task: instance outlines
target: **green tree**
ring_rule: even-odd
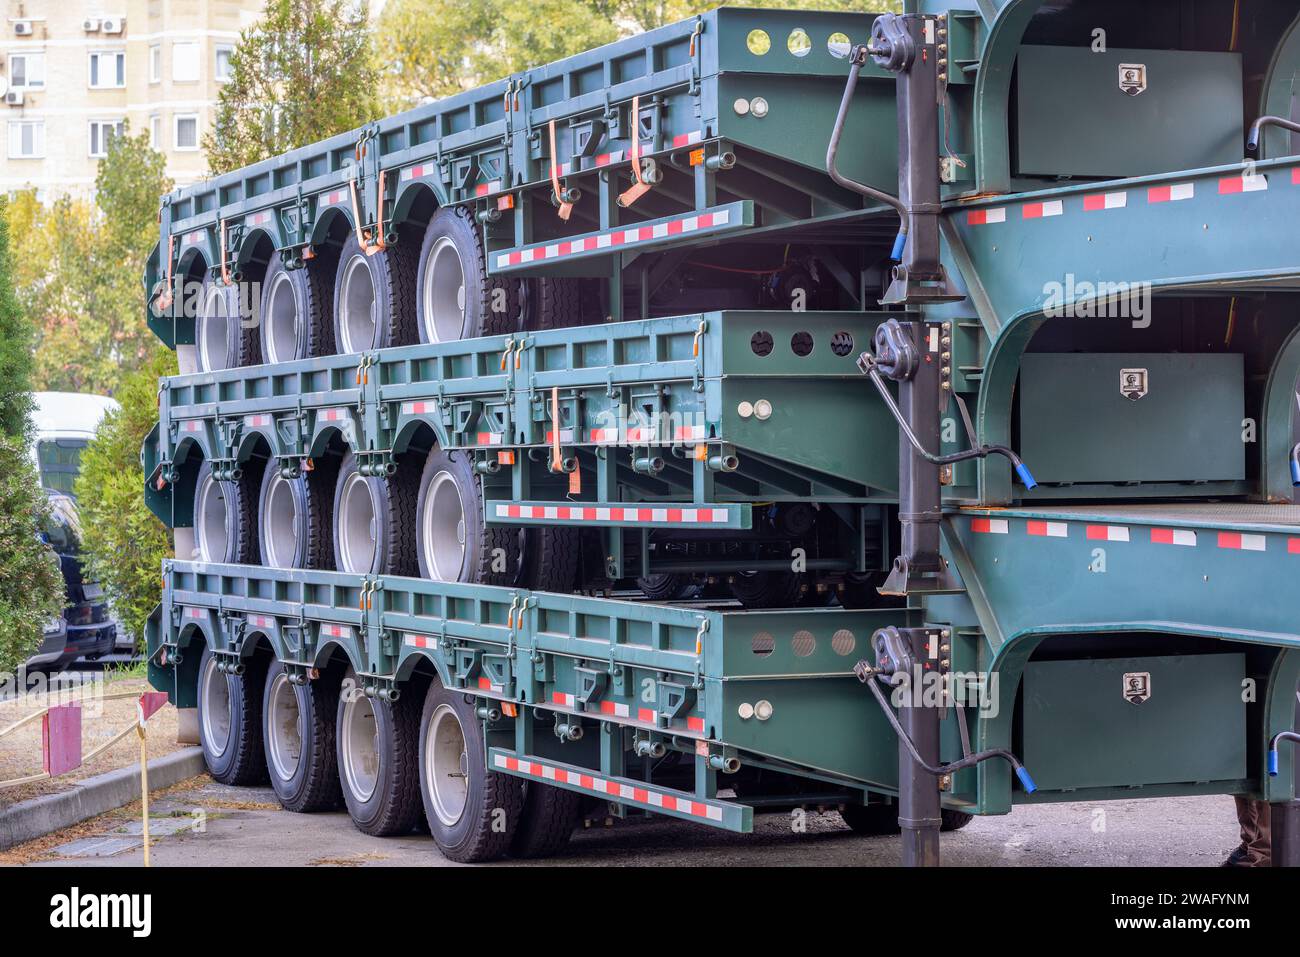
[[[175,354],[159,344],[141,368],[124,377],[116,395],[121,407],[107,415],[90,444],[81,452],[81,470],[74,489],[80,508],[83,527],[83,549],[88,577],[101,583],[123,628],[140,644],[148,616],[161,597],[160,572],[162,560],[172,554],[172,539],[168,530],[150,511],[143,500],[139,453],[142,442],[157,420],[158,378],[178,373]]]
[[[203,140],[212,173],[222,173],[359,126],[375,115],[376,72],[369,40],[366,2],[350,0],[268,0],[262,20],[243,33],[231,57],[231,76],[220,94],[211,130]]]
[[[98,169],[94,204],[71,196],[60,197],[47,207],[38,202],[33,190],[16,194],[6,216],[16,250],[15,278],[21,306],[38,321],[35,381],[43,389],[112,394],[121,373],[139,367],[152,349],[153,338],[144,321],[140,282],[147,256],[157,238],[157,209],[160,196],[171,189],[162,155],[149,147],[147,134],[114,136]]]
[[[0,433],[22,440],[27,435],[32,404],[31,394],[32,384],[31,370],[35,331],[27,314],[22,309],[14,292],[13,262],[10,252],[10,241],[5,199],[0,198]]]

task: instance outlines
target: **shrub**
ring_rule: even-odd
[[[122,407],[106,416],[91,443],[81,452],[81,471],[74,488],[82,516],[84,557],[89,577],[102,585],[124,630],[140,645],[146,620],[161,596],[161,562],[172,554],[172,534],[147,508],[143,495],[143,477],[139,456],[142,442],[157,420],[158,378],[177,373],[175,354],[159,346],[140,370],[124,376],[115,394]]]
[[[64,582],[54,552],[38,537],[48,514],[47,501],[24,443],[12,437],[0,435],[0,583],[0,672],[13,673],[39,646],[44,624],[61,613],[65,600]]]

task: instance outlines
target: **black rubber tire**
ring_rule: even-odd
[[[236,786],[264,785],[269,779],[262,742],[262,692],[266,671],[266,660],[254,658],[245,662],[245,672],[240,676],[225,674],[230,704],[230,728],[226,747],[219,753],[208,739],[204,717],[206,696],[203,692],[203,678],[214,655],[210,648],[205,648],[199,663],[199,690],[198,701],[200,741],[209,774],[219,783]]]
[[[572,526],[527,527],[523,534],[520,585],[531,590],[570,594],[576,586],[580,556],[580,529]]]
[[[520,283],[514,278],[489,276],[480,228],[475,224],[471,211],[461,207],[442,207],[429,220],[420,248],[415,283],[416,330],[419,342],[456,341],[462,339],[519,332],[522,327],[522,309]],[[445,338],[440,338],[432,314],[432,304],[425,294],[433,252],[441,239],[448,239],[459,256],[464,289],[459,332],[454,336],[444,329]]]
[[[348,717],[348,695],[363,695],[354,672],[349,666],[345,674],[336,706],[336,743],[341,795],[354,825],[362,832],[372,836],[390,836],[410,833],[423,818],[418,769],[418,753],[423,687],[418,683],[409,683],[396,702],[386,702],[377,697],[369,699],[375,718],[378,761],[375,787],[369,797],[354,791],[348,781],[343,737]]]
[[[878,836],[895,835],[901,832],[898,822],[898,808],[896,804],[874,804],[868,805],[852,804],[841,807],[840,814],[846,825],[856,834],[867,836]]]
[[[383,574],[415,576],[418,570],[415,553],[415,508],[419,474],[416,470],[415,460],[408,456],[398,461],[397,471],[391,477],[364,477],[376,506],[377,546],[369,568],[348,568],[340,546],[340,509],[343,491],[351,476],[358,472],[358,460],[350,451],[341,461],[335,486],[332,521],[335,569],[356,574]]]
[[[646,597],[653,601],[660,602],[668,602],[682,599],[693,591],[694,585],[683,575],[672,573],[659,573],[637,578],[636,584]]]
[[[334,354],[335,344],[333,320],[333,283],[336,266],[331,255],[324,261],[318,257],[306,262],[302,268],[290,269],[285,267],[280,254],[274,254],[263,279],[259,321],[260,350],[264,362],[275,363]],[[291,294],[293,305],[293,327],[287,342],[280,340],[285,348],[277,348],[275,332],[280,332],[273,324],[273,298]]]
[[[317,470],[287,481],[296,508],[297,542],[288,568],[333,569],[332,524],[335,487],[331,478]],[[271,544],[268,540],[271,530],[268,522],[267,497],[270,485],[278,473],[279,464],[275,458],[268,458],[258,492],[257,504],[259,519],[258,525],[259,551],[264,564],[270,565]]]
[[[745,608],[792,608],[798,605],[803,595],[804,583],[801,575],[793,572],[757,572],[746,575],[736,575],[730,586],[731,593]]]
[[[878,804],[874,805],[849,805],[840,810],[841,817],[854,833],[869,836],[881,836],[899,834],[901,829],[898,824],[898,806],[894,804]],[[969,824],[975,815],[951,809],[941,809],[941,831],[948,832],[959,830]]]
[[[341,800],[335,741],[335,714],[337,709],[338,685],[325,674],[305,685],[292,685],[299,711],[298,728],[302,741],[298,765],[291,777],[285,779],[278,773],[272,755],[271,728],[265,723],[263,737],[265,763],[272,788],[281,805],[291,812],[308,813],[337,808]],[[286,672],[281,662],[275,660],[269,667],[264,681],[262,715],[264,723],[271,720],[271,694],[277,678]]]
[[[526,310],[525,328],[529,331],[563,328],[595,324],[603,321],[598,280],[567,277],[545,277],[531,280],[529,288],[529,300]]]
[[[511,857],[528,859],[554,856],[567,845],[576,827],[583,796],[577,792],[529,780],[525,785],[524,802],[519,822],[509,848]]]
[[[196,359],[199,371],[207,372],[251,366],[261,363],[261,342],[255,317],[240,315],[240,293],[238,284],[225,285],[208,274],[203,281],[200,294],[199,314],[195,319]],[[209,322],[221,324],[225,328],[215,330],[207,347],[204,342],[204,329]],[[206,318],[209,300],[213,296],[218,297],[213,305],[216,315],[210,319]]]
[[[262,475],[255,460],[246,465],[240,480],[217,482],[226,505],[226,546],[223,557],[215,560],[233,564],[260,564],[259,531],[257,507]],[[198,493],[211,471],[210,463],[204,460],[196,474],[195,493],[195,507],[198,508]],[[201,558],[200,527],[197,514],[194,523],[196,557]]]
[[[838,592],[839,602],[845,609],[867,609],[889,607],[899,603],[899,599],[882,595],[877,591],[887,578],[888,572],[878,571],[862,574],[854,573],[846,573],[842,588]]]
[[[521,537],[516,527],[485,525],[480,477],[474,473],[468,455],[462,452],[449,453],[435,446],[428,454],[419,480],[413,525],[419,576],[436,581],[435,569],[425,555],[425,533],[423,517],[430,490],[437,475],[445,470],[455,479],[464,519],[464,552],[457,581],[507,586],[516,585],[521,573]]]
[[[486,751],[481,724],[474,705],[466,700],[465,693],[447,690],[436,678],[429,687],[422,711],[419,754],[419,778],[424,809],[432,837],[443,855],[450,860],[462,863],[481,862],[499,858],[508,853],[524,804],[523,781],[517,777],[488,770],[485,765]],[[433,796],[430,792],[427,742],[434,715],[443,704],[456,714],[464,737],[467,793],[463,811],[452,825],[444,824],[437,814]]]
[[[332,321],[335,349],[338,354],[352,353],[417,343],[415,289],[415,250],[411,244],[402,241],[368,257],[362,249],[354,233],[350,233],[339,255],[333,289]],[[354,262],[366,264],[374,292],[373,316],[376,324],[368,340],[361,336],[355,341],[345,332],[343,323],[344,313],[348,305],[343,294],[345,279]]]

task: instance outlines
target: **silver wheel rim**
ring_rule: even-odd
[[[200,366],[203,371],[219,371],[227,368],[227,325],[229,321],[228,296],[225,289],[214,284],[207,287],[197,324],[196,337]]]
[[[201,559],[206,562],[225,562],[228,546],[226,497],[221,483],[214,480],[209,472],[200,485],[195,506],[197,518],[195,525],[198,550]]]
[[[337,527],[337,540],[339,544],[342,571],[353,573],[369,573],[373,567],[377,552],[377,536],[378,508],[368,480],[358,473],[353,473],[345,482],[341,499]]]
[[[432,579],[440,581],[460,581],[466,548],[466,522],[458,484],[452,473],[442,470],[434,476],[426,492],[423,511],[420,517],[422,545],[426,566]]]
[[[216,757],[221,757],[228,748],[232,724],[231,701],[227,675],[218,670],[216,657],[209,657],[200,684],[201,724],[205,741],[210,752]]]
[[[359,690],[353,690],[349,698],[345,700],[342,726],[340,730],[342,745],[342,770],[349,792],[361,802],[369,801],[377,787],[379,772],[379,747],[377,722],[372,701]]]
[[[446,342],[460,340],[464,326],[466,296],[464,271],[459,252],[451,239],[442,236],[435,243],[428,256],[422,293],[423,305],[423,326],[429,342]]]
[[[263,555],[265,564],[271,567],[282,568],[294,568],[298,552],[301,522],[298,510],[298,498],[294,493],[294,482],[300,480],[286,480],[277,471],[266,486],[260,505]]]
[[[286,674],[280,673],[273,681],[270,693],[270,706],[267,717],[267,731],[272,769],[281,781],[292,781],[300,764],[303,744],[302,717],[295,687],[290,683]]]
[[[377,323],[375,314],[376,304],[376,290],[369,266],[364,255],[357,254],[346,262],[340,300],[342,349],[345,354],[356,353],[373,347]]]
[[[426,786],[433,803],[435,814],[443,825],[452,828],[461,818],[468,800],[468,757],[463,729],[459,718],[450,705],[440,703],[430,720],[425,745]]]
[[[292,360],[297,357],[299,333],[299,320],[297,304],[292,283],[287,274],[277,273],[268,292],[267,326],[266,331],[267,361],[272,363]]]

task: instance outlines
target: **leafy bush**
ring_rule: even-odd
[[[48,512],[47,502],[24,442],[4,435],[0,440],[0,583],[0,672],[12,673],[40,644],[44,624],[61,613],[65,599],[65,587],[54,552],[38,537]]]
[[[91,443],[81,452],[81,471],[74,487],[83,523],[83,549],[89,577],[102,585],[124,630],[141,644],[145,623],[161,595],[161,562],[172,554],[172,535],[150,511],[143,500],[143,477],[139,456],[141,444],[158,418],[157,395],[159,377],[177,374],[175,354],[159,346],[142,368],[123,377],[115,394],[122,407],[106,416]]]

